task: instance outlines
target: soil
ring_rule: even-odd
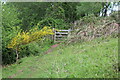
[[[59,46],[59,44],[54,44],[56,45],[52,45],[51,48],[46,51],[45,54],[47,54],[53,51],[53,49]]]

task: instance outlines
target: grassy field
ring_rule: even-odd
[[[92,41],[88,42],[78,43],[74,43],[64,46],[62,46],[62,45],[54,49],[54,51],[50,53],[43,56],[34,56],[26,57],[20,60],[18,64],[13,64],[7,67],[3,68],[3,78],[9,78],[7,77],[16,78],[113,78],[118,77],[117,69],[118,57],[118,39],[116,38],[111,38],[104,40],[100,39],[96,39]]]

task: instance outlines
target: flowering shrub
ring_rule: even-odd
[[[51,28],[46,26],[40,30],[39,31],[38,27],[36,27],[27,32],[21,32],[21,31],[17,34],[18,35],[14,37],[8,45],[7,47],[10,48],[14,49],[16,52],[16,62],[19,58],[19,54],[18,51],[20,51],[20,46],[23,45],[28,44],[32,42],[36,41],[40,39],[43,39],[41,38],[47,35],[51,35],[54,34],[52,30],[53,29],[49,29]]]
[[[39,30],[38,27],[32,29],[28,32],[20,32],[16,35],[18,36],[15,36],[11,41],[9,45],[8,43],[8,48],[16,48],[20,46],[20,45],[24,45],[30,43],[39,39],[42,39],[40,38],[47,35],[51,35],[54,34],[52,30],[53,29],[48,28],[50,27],[45,26],[43,29]]]

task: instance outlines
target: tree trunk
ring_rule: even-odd
[[[107,16],[107,7],[105,7],[104,16],[103,14],[104,17]]]
[[[106,2],[101,4],[103,5],[103,6],[102,15],[103,16],[105,16],[103,17],[107,16],[108,6],[109,8],[110,3]]]
[[[18,50],[18,46],[16,49],[16,61],[17,63],[19,57]]]

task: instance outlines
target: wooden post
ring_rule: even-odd
[[[52,35],[52,39],[54,42],[54,35]],[[54,27],[53,29],[53,34],[54,32]]]
[[[54,42],[56,42],[56,30],[54,30]]]
[[[53,40],[55,43],[56,39],[56,31],[54,27],[53,29],[54,34],[53,36]]]
[[[70,35],[70,28],[68,31],[67,41]]]

